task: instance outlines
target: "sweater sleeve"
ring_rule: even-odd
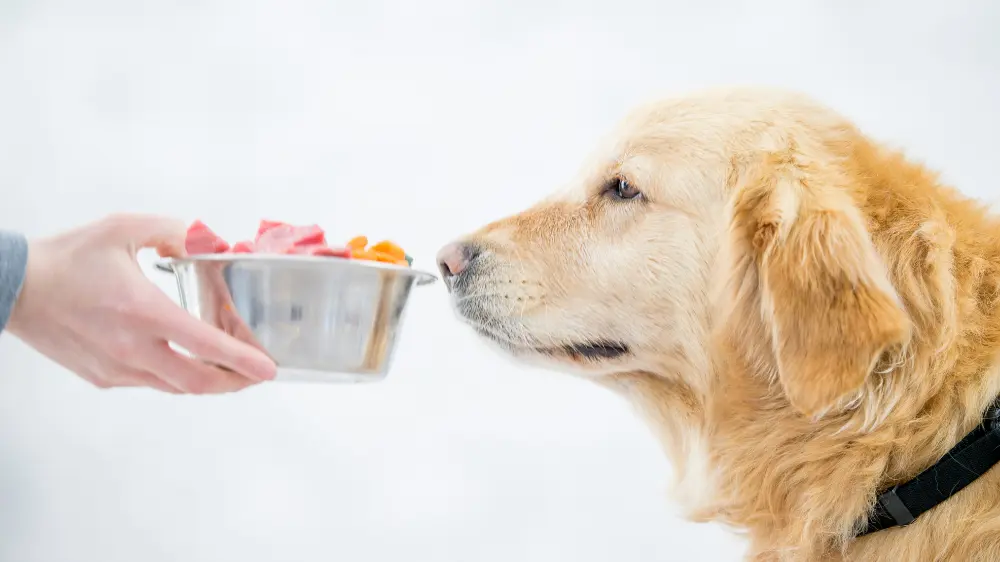
[[[23,284],[26,271],[28,252],[27,242],[24,236],[12,232],[0,231],[0,333],[6,326]]]

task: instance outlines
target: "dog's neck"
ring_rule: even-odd
[[[713,463],[710,445],[711,432],[709,412],[712,408],[712,398],[718,387],[715,369],[711,367],[710,355],[703,349],[675,350],[671,357],[679,358],[655,369],[620,373],[597,380],[630,402],[661,443],[674,470],[672,492],[673,498],[684,510],[687,517],[694,520],[705,521],[715,519],[709,512],[716,499],[718,480],[723,475]]]
[[[673,498],[683,507],[687,517],[695,521],[716,522],[748,533],[754,552],[768,552],[778,549],[793,549],[799,553],[789,560],[831,560],[835,554],[852,551],[851,559],[868,559],[852,545],[857,523],[867,514],[873,496],[887,486],[907,479],[940,456],[976,423],[975,414],[955,410],[944,425],[930,428],[927,421],[898,422],[890,418],[883,425],[864,434],[845,428],[844,417],[813,421],[798,414],[764,384],[748,379],[739,379],[735,368],[730,377],[720,372],[717,389],[705,395],[680,382],[679,377],[643,372],[623,373],[610,378],[608,383],[634,405],[660,440],[674,468]],[[901,532],[925,536],[910,545],[917,552],[930,532],[933,516]],[[997,500],[982,495],[978,509],[990,510]],[[886,547],[871,546],[872,560],[879,560]],[[1000,479],[994,475],[979,484],[995,487]],[[877,535],[867,544],[878,545],[885,537]],[[956,516],[956,512],[943,510],[937,517]],[[960,392],[990,392],[968,388]],[[970,527],[970,537],[979,531]]]
[[[978,540],[1000,549],[1000,536],[983,539],[989,517],[996,517],[1000,494],[988,492],[1000,482],[1000,468],[971,485],[964,499],[932,510],[908,528],[855,541],[856,525],[865,518],[875,495],[887,487],[907,480],[940,458],[979,422],[979,415],[1000,392],[1000,376],[996,358],[1000,349],[1000,240],[994,240],[992,221],[954,226],[943,216],[927,218],[911,247],[900,250],[890,228],[872,230],[875,243],[897,251],[885,253],[896,286],[907,303],[918,333],[906,363],[895,371],[870,380],[854,405],[815,421],[793,410],[765,367],[723,340],[711,337],[712,327],[706,326],[703,349],[684,349],[680,360],[655,371],[623,373],[608,378],[607,384],[631,401],[659,437],[675,469],[676,495],[691,519],[720,522],[749,532],[754,551],[765,553],[785,549],[796,552],[795,560],[828,560],[839,553],[850,552],[850,559],[875,560],[888,552],[898,553],[903,541],[914,552],[938,552],[929,541],[935,527],[962,528],[962,549]],[[866,212],[877,222],[882,201],[874,200]],[[959,206],[965,203],[953,197],[938,203]],[[976,241],[961,247],[954,239]],[[978,234],[954,231],[973,228]]]

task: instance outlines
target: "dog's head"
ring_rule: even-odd
[[[630,371],[645,371],[666,376],[710,377],[713,346],[721,332],[751,365],[780,385],[791,404],[804,413],[818,414],[859,391],[884,353],[906,342],[909,324],[870,237],[857,201],[856,176],[848,164],[854,130],[835,114],[796,94],[749,89],[708,92],[643,107],[624,120],[569,187],[521,213],[496,222],[440,250],[439,263],[459,315],[476,331],[516,357],[569,367],[594,376]]]

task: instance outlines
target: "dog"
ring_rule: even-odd
[[[584,376],[626,397],[651,427],[675,468],[674,494],[691,520],[720,522],[749,536],[748,561],[1000,561],[1000,466],[906,525],[858,536],[883,494],[946,457],[963,436],[978,427],[1000,391],[997,357],[1000,341],[1000,225],[987,207],[942,184],[934,172],[864,134],[852,122],[808,95],[793,91],[750,87],[706,90],[641,106],[626,117],[592,154],[569,185],[522,212],[490,224],[443,247],[437,257],[457,315],[484,338],[516,359]]]

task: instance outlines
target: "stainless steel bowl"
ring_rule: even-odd
[[[435,282],[435,275],[405,267],[366,261],[322,257],[244,254],[219,254],[167,260],[158,264],[156,268],[175,274],[182,306],[194,316],[264,351],[277,362],[279,379],[342,382],[378,381],[384,378],[390,367],[411,288]]]

